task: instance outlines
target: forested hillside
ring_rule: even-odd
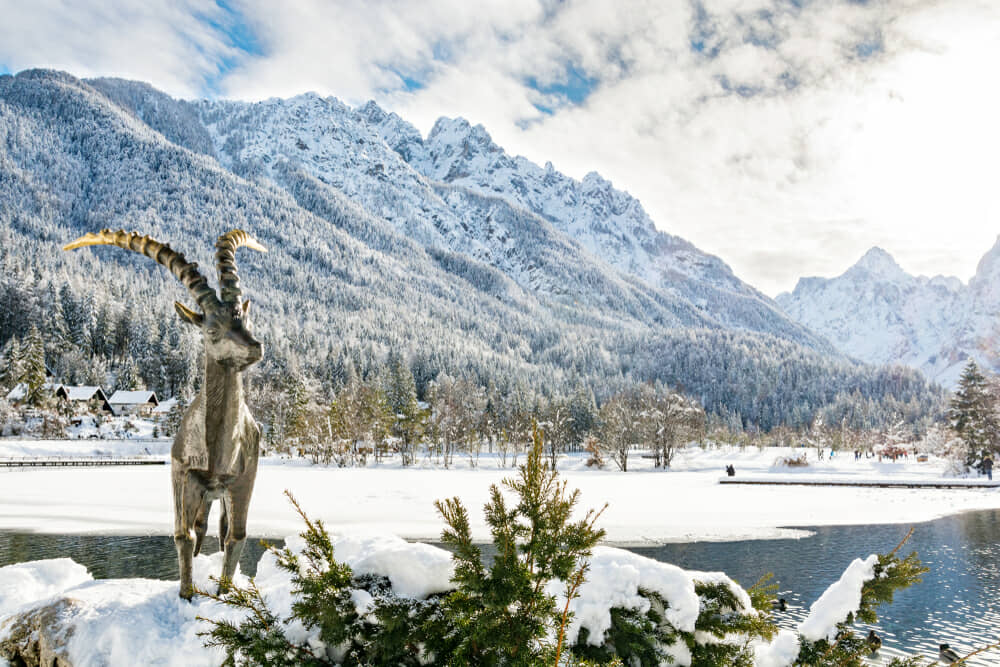
[[[596,257],[582,241],[540,213],[469,184],[438,182],[412,168],[365,118],[372,116],[314,96],[256,104],[178,102],[142,84],[113,81],[84,82],[58,72],[30,71],[0,77],[0,339],[6,368],[34,323],[44,333],[47,362],[63,382],[149,386],[165,396],[191,394],[198,375],[199,340],[174,315],[171,301],[189,302],[186,292],[163,268],[136,254],[109,247],[63,253],[60,246],[85,232],[118,227],[149,233],[199,262],[211,279],[214,238],[235,227],[247,230],[271,250],[267,255],[244,252],[238,258],[244,291],[254,302],[252,318],[268,352],[253,372],[258,390],[277,403],[304,388],[319,397],[332,395],[350,371],[369,378],[382,374],[390,353],[406,361],[422,398],[440,373],[529,398],[591,391],[599,402],[636,382],[657,380],[682,389],[710,410],[744,426],[807,425],[821,408],[863,412],[877,422],[898,411],[913,417],[936,410],[941,396],[915,371],[869,367],[835,354],[826,342],[784,317],[767,300],[734,278],[714,280],[691,274],[671,286],[668,272],[653,283]],[[309,110],[308,135],[287,117]],[[696,249],[682,244],[686,257],[698,257]]]

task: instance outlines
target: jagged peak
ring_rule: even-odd
[[[435,140],[451,143],[472,138],[485,145],[495,145],[491,136],[482,124],[472,125],[467,119],[460,117],[454,118],[440,117],[435,123],[427,138],[428,142]]]
[[[352,109],[337,97],[330,95],[322,95],[315,91],[309,91],[304,93],[288,98],[288,102],[295,104],[310,103],[319,103],[325,107],[335,109],[341,113],[349,113]],[[281,98],[271,98],[277,99],[280,104],[283,100]]]
[[[607,189],[612,187],[611,182],[604,178],[602,175],[595,171],[590,171],[585,175],[581,181],[581,185],[586,189]]]
[[[367,121],[373,124],[382,124],[391,115],[383,109],[373,100],[368,100],[365,104],[357,108],[357,113]]]
[[[890,253],[878,246],[874,246],[865,253],[860,259],[850,270],[863,270],[871,274],[876,277],[886,279],[900,277],[908,275],[897,263]]]

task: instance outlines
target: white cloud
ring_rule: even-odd
[[[238,6],[261,46],[260,55],[238,57],[224,36],[197,17],[219,12],[213,3],[158,6],[123,0],[86,8],[49,1],[1,11],[0,62],[14,69],[34,65],[61,66],[78,75],[115,74],[144,79],[175,94],[195,95],[223,58],[234,58],[235,66],[219,83],[221,95],[251,99],[315,90],[355,104],[373,97],[426,131],[439,115],[460,116],[484,125],[504,148],[579,176],[595,169],[640,199],[659,226],[723,257],[745,279],[770,293],[791,288],[800,274],[838,274],[874,243],[889,249],[907,270],[968,276],[1000,230],[992,166],[1000,149],[997,121],[1000,104],[992,70],[1000,59],[1000,12],[990,0],[833,0],[796,6],[776,0],[570,1],[515,0],[475,3],[460,0],[356,2],[243,0]],[[569,82],[569,67],[597,83],[582,105],[529,88],[527,79],[546,87]],[[425,85],[408,91],[404,76]],[[545,116],[534,104],[556,108]]]
[[[71,0],[35,0],[24,2],[2,0],[0,4],[0,61],[13,71],[36,67],[62,69],[81,77],[111,75],[148,81],[173,95],[190,96],[202,94],[205,81],[216,74],[221,60],[237,55],[221,28],[213,27],[212,23],[221,24],[226,20],[225,13],[211,0],[185,0],[163,3],[140,0],[108,0],[96,3],[75,2]]]

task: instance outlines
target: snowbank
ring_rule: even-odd
[[[84,568],[68,559],[28,562],[0,569],[0,641],[10,634],[13,620],[34,610],[47,609],[55,618],[45,617],[62,643],[57,648],[72,664],[219,665],[224,657],[219,650],[205,648],[198,634],[209,627],[196,617],[237,620],[242,614],[201,597],[188,604],[177,597],[178,583],[141,579],[93,580]],[[570,607],[575,615],[566,640],[575,643],[581,626],[589,629],[588,641],[599,645],[611,624],[610,611],[613,606],[648,611],[649,602],[638,593],[640,589],[655,591],[667,601],[666,618],[679,630],[693,632],[700,607],[694,581],[726,583],[735,592],[744,612],[752,609],[746,592],[722,573],[691,572],[618,549],[600,546],[594,551],[588,578]],[[429,545],[408,543],[393,535],[344,534],[333,537],[335,557],[351,566],[356,575],[375,574],[387,576],[397,594],[418,598],[450,589],[453,563],[449,552]],[[293,600],[289,575],[278,567],[275,556],[269,552],[262,555],[255,583],[278,617],[289,617]],[[206,591],[212,588],[209,576],[220,572],[222,553],[195,558],[195,584]],[[293,622],[285,631],[293,641],[318,645],[318,633]],[[371,596],[359,590],[353,599],[360,614],[367,613]],[[679,665],[691,661],[685,646],[676,646]],[[300,551],[304,541],[296,535],[285,539],[291,549]],[[551,582],[550,591],[558,596],[563,590],[562,582]],[[781,639],[772,652],[779,656],[787,642]],[[246,580],[237,573],[237,584]]]
[[[235,619],[238,615],[204,598],[188,604],[178,598],[178,583],[143,579],[113,580],[93,580],[83,567],[68,559],[59,559],[26,563],[0,568],[0,590],[15,578],[21,603],[13,608],[0,606],[0,641],[16,630],[17,612],[25,613],[31,608],[51,615],[45,617],[45,628],[56,655],[61,655],[74,665],[108,664],[113,665],[219,665],[225,657],[221,652],[202,647],[202,639],[196,635],[205,625],[196,616],[227,617]],[[221,554],[195,558],[196,583],[199,587],[210,588],[208,576],[221,571]]]
[[[68,589],[92,580],[91,576],[85,567],[67,558],[61,558],[42,561],[14,564],[0,569],[0,619],[15,614],[27,604],[46,599],[59,594]]]

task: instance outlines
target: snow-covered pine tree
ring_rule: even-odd
[[[114,387],[115,390],[128,391],[136,390],[142,388],[142,381],[136,363],[132,357],[128,355],[119,367]]]
[[[42,335],[37,326],[33,324],[30,329],[22,350],[21,376],[17,381],[25,383],[27,390],[25,398],[28,403],[34,405],[39,405],[44,402],[46,397],[44,389],[46,381],[45,347]]]
[[[966,445],[966,464],[971,465],[988,453],[996,451],[998,427],[997,419],[985,376],[980,371],[974,360],[970,360],[964,369],[950,403],[949,418],[951,427],[956,431]]]
[[[572,394],[569,403],[569,407],[571,418],[571,447],[580,448],[588,434],[595,428],[598,412],[594,393],[590,388],[579,385]]]
[[[165,436],[174,437],[179,430],[182,418],[186,407],[186,403],[182,397],[178,397],[177,400],[168,412],[163,423],[163,431]]]
[[[59,292],[59,297],[65,322],[68,341],[77,348],[83,350],[87,345],[90,334],[91,320],[93,316],[94,298],[92,294],[88,294],[84,301],[79,301],[68,283],[63,283]]]
[[[22,376],[22,369],[21,346],[18,338],[11,336],[0,351],[0,391],[4,395],[16,386]]]

